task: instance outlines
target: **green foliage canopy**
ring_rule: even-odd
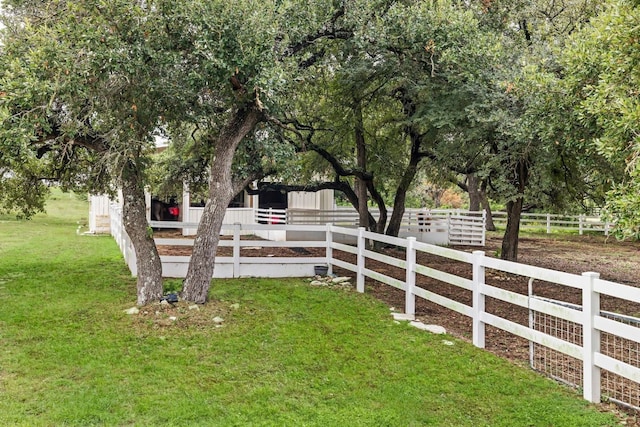
[[[640,238],[640,67],[640,8],[631,2],[622,0],[607,2],[607,7],[575,36],[562,57],[567,74],[567,84],[571,95],[576,101],[575,110],[582,124],[590,133],[590,149],[604,157],[612,164],[626,171],[626,176],[610,176],[615,187],[609,192],[607,207],[609,218],[617,221],[616,234],[619,238],[631,237],[636,239]]]

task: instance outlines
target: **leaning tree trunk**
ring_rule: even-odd
[[[370,222],[370,229],[379,234],[383,234],[384,232],[387,221],[387,210],[385,202],[383,197],[377,190],[374,184],[372,176],[367,182],[367,187],[372,199],[378,207],[379,217],[377,221],[371,221],[373,218],[373,216],[369,214]]]
[[[417,173],[420,158],[416,156],[412,156],[408,165],[396,190],[393,206],[393,210],[386,232],[387,235],[392,236],[398,236],[405,210],[406,195]]]
[[[144,305],[160,299],[163,295],[162,264],[153,237],[149,232],[149,228],[146,216],[145,196],[139,171],[132,162],[126,165],[122,178],[123,210],[123,223],[126,231],[133,245],[136,256],[137,276],[137,305]]]
[[[481,207],[485,210],[486,214],[486,220],[485,229],[488,231],[496,231],[496,227],[494,223],[490,203],[485,190],[482,190],[481,195]]]
[[[479,211],[481,207],[486,213],[486,218],[485,229],[488,231],[495,231],[496,229],[493,219],[490,205],[486,191],[486,181],[482,181],[482,185],[479,185],[479,181],[475,174],[467,174],[467,189],[470,200],[470,204],[469,211]]]
[[[191,259],[181,295],[182,299],[202,304],[206,302],[214,270],[216,253],[219,241],[219,234],[227,208],[234,196],[232,177],[232,164],[235,151],[242,140],[262,119],[262,111],[257,101],[241,109],[235,110],[215,141],[215,152],[210,171],[208,201],[207,199],[194,243]]]

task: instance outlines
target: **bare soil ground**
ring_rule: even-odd
[[[640,288],[640,242],[621,242],[599,235],[588,235],[582,236],[561,234],[541,235],[524,235],[520,240],[518,262],[576,274],[591,271],[599,273],[601,278]],[[445,327],[448,333],[467,340],[471,338],[471,319],[440,306],[417,298],[416,319],[428,324],[437,324]],[[492,327],[486,327],[486,349],[519,364],[529,365],[529,345],[527,341]],[[404,311],[404,292],[367,278],[365,291],[399,311]],[[419,275],[417,286],[469,305],[471,301],[471,292]],[[577,304],[581,302],[581,291],[542,282],[533,282],[533,290],[535,295]],[[419,254],[418,263],[462,277],[471,278],[471,267],[466,264],[427,254]],[[316,248],[256,248],[243,249],[242,256],[322,256],[325,250]],[[487,269],[486,280],[489,284],[526,295],[528,291],[528,279]],[[488,298],[486,311],[527,326],[529,319],[529,311]],[[602,297],[601,308],[607,311],[640,317],[640,305],[617,299]],[[501,246],[501,235],[489,233],[485,248],[471,247],[454,247],[466,251],[484,250],[486,256],[497,257]],[[367,268],[404,280],[404,272],[377,261],[367,260]],[[159,248],[161,254],[190,255],[190,248],[166,246]],[[625,426],[640,426],[637,413],[629,412],[629,416],[623,416]],[[386,255],[404,259],[404,251],[393,248],[387,248],[380,250]],[[355,263],[354,255],[334,251],[335,256]],[[218,254],[222,256],[231,256],[230,248],[220,248]],[[341,275],[353,275],[350,272],[338,269],[334,272]],[[603,405],[603,410],[618,410],[612,406]]]

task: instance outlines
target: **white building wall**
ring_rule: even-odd
[[[109,209],[111,201],[107,195],[89,195],[89,232],[97,234],[110,233],[110,216]]]
[[[299,209],[328,210],[335,209],[334,194],[333,190],[322,190],[318,192],[289,192],[288,197],[289,208]],[[109,205],[114,202],[105,195],[92,195],[88,198],[90,203],[89,222],[89,232],[94,233],[110,233]],[[236,223],[249,224],[256,222],[254,210],[258,205],[258,195],[246,197],[246,208],[237,208],[229,209],[224,220],[224,224],[232,224]],[[190,206],[190,195],[186,186],[183,195],[181,210],[182,221],[189,223],[199,223],[203,208]],[[145,195],[147,220],[150,220],[151,195],[147,191]],[[197,230],[193,228],[186,228],[182,230],[184,235],[195,235]],[[121,204],[122,197],[120,191],[117,202]]]
[[[333,210],[334,208],[334,194],[333,190],[323,190],[316,192],[288,192],[288,208],[293,209]]]
[[[335,201],[334,192],[333,190],[323,190],[318,193],[320,198],[319,209],[322,210],[332,210],[336,209],[336,205]]]

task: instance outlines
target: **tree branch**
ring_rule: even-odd
[[[353,36],[353,32],[349,30],[341,29],[336,26],[337,21],[345,14],[344,5],[342,5],[339,9],[335,11],[330,20],[314,34],[310,34],[303,38],[301,41],[291,44],[284,49],[282,56],[283,59],[293,56],[312,45],[317,41],[324,38],[329,39],[341,39],[346,40]]]
[[[263,191],[267,191],[271,190],[275,191],[279,191],[283,190],[289,192],[316,192],[329,189],[334,190],[343,191],[345,182],[339,181],[329,182],[321,182],[317,183],[300,185],[296,184],[287,184],[268,182],[262,182],[258,184],[258,188],[254,189],[247,189],[248,195],[256,195]]]
[[[314,151],[328,162],[332,167],[338,176],[345,177],[350,176],[354,176],[365,180],[369,180],[373,179],[373,175],[368,172],[355,169],[346,169],[340,164],[339,160],[325,149],[312,142],[312,138],[314,133],[317,129],[309,125],[300,124],[297,120],[288,120],[284,122],[268,115],[267,120],[272,123],[281,128],[295,133],[300,139],[304,141],[302,146],[295,146],[302,151]],[[301,131],[307,131],[310,133],[305,137]],[[294,144],[294,141],[288,140]]]

